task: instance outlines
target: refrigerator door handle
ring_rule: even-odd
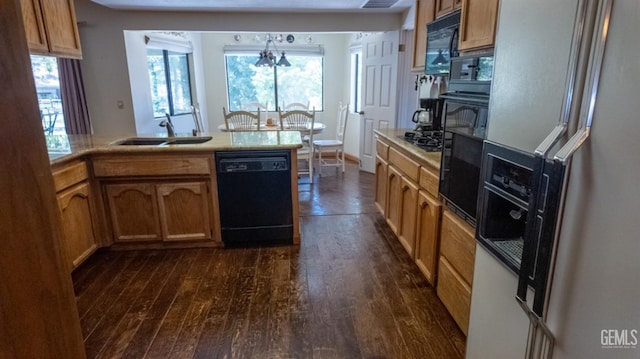
[[[590,134],[596,102],[601,71],[611,14],[612,4],[612,0],[603,0],[599,4],[596,27],[598,36],[593,36],[590,54],[591,61],[588,63],[587,83],[585,84],[580,114],[581,119],[584,124],[556,154],[553,160],[566,163],[570,158],[586,140]]]

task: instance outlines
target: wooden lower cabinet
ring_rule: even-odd
[[[439,260],[437,292],[439,297],[463,332],[467,335],[469,317],[471,290],[472,285],[475,255],[474,228],[454,214],[445,210],[442,217],[440,244],[440,256]]]
[[[397,234],[399,240],[409,255],[413,258],[415,250],[416,228],[416,213],[418,206],[418,185],[406,177],[402,177],[401,183],[400,210],[400,225]]]
[[[200,182],[172,183],[157,184],[157,190],[159,206],[160,221],[162,226],[163,240],[168,241],[201,240],[210,240],[212,237],[210,210],[208,195],[210,193],[208,183],[204,181]]]
[[[387,181],[387,199],[385,215],[388,224],[394,233],[397,235],[399,229],[401,217],[402,174],[393,166],[388,166]]]
[[[201,240],[210,240],[212,236],[210,193],[208,181],[186,181],[188,182],[134,183],[114,183],[105,185],[109,211],[114,237],[114,242],[176,241]]]
[[[62,218],[62,224],[64,232],[63,243],[62,247],[67,257],[71,264],[71,269],[74,269],[93,253],[97,247],[93,224],[94,211],[89,183],[85,181],[75,185],[57,194],[57,199]]]
[[[380,157],[376,155],[375,184],[375,196],[374,201],[376,206],[382,215],[384,216],[386,212],[387,190],[388,163]]]
[[[415,261],[418,267],[426,278],[432,285],[436,286],[438,253],[440,228],[441,208],[442,206],[439,200],[434,198],[421,189],[418,194],[416,237]]]
[[[446,258],[441,256],[439,262],[439,269],[437,291],[438,296],[454,319],[464,334],[467,335],[469,319],[471,294],[471,288],[451,265]]]
[[[161,235],[159,215],[157,196],[154,184],[150,183],[115,183],[105,185],[105,189],[108,205],[108,212],[112,227],[115,242],[161,241]]]

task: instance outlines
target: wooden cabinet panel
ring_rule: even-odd
[[[88,178],[88,172],[87,167],[85,161],[78,161],[67,164],[64,164],[62,168],[57,169],[53,171],[53,175],[54,185],[57,193],[58,192],[65,189],[77,183],[80,183]]]
[[[446,257],[451,265],[464,279],[467,283],[472,284],[473,280],[473,271],[475,256],[475,246],[474,229],[468,224],[454,214],[448,211],[444,211],[442,221],[440,251],[440,255]]]
[[[42,14],[40,10],[40,0],[20,0],[21,5],[25,32],[29,49],[33,52],[38,53],[46,53],[49,51],[46,36]]]
[[[426,39],[427,33],[426,24],[435,19],[435,0],[416,0],[415,5],[415,14],[413,40],[413,56],[412,67],[414,71],[424,71],[426,50]]]
[[[445,15],[455,10],[459,9],[462,5],[462,0],[436,0],[435,7],[435,16],[438,17]]]
[[[114,236],[114,242],[149,241],[157,241],[161,240],[161,234],[157,202],[156,191],[153,184],[147,183],[124,183],[120,184],[107,184],[105,187],[109,210]]]
[[[197,182],[167,183],[157,185],[157,190],[159,202],[159,210],[162,227],[163,239],[167,241],[202,240],[207,240],[211,239],[211,222],[208,195],[209,191],[206,181]]]
[[[25,30],[30,51],[37,54],[76,58],[81,58],[81,48],[73,0],[21,0],[23,18],[25,26]]]
[[[424,166],[420,168],[420,176],[419,183],[420,187],[424,188],[429,194],[437,198],[439,194],[438,189],[439,191],[439,174],[437,170],[433,168],[428,168]]]
[[[459,38],[459,51],[491,47],[494,45],[498,8],[498,0],[463,0]]]
[[[186,156],[182,155],[172,156],[167,155],[165,156],[155,155],[157,156],[119,156],[95,158],[93,162],[94,173],[96,177],[155,176],[180,175],[209,175],[211,172],[211,165],[213,159],[208,156]]]
[[[437,290],[437,294],[464,334],[467,335],[468,331],[469,316],[470,310],[471,288],[459,274],[455,270],[445,257],[441,256],[439,262],[439,272]]]
[[[376,154],[385,161],[388,160],[388,153],[389,145],[382,141],[378,139],[376,141]]]
[[[397,236],[400,223],[401,209],[402,179],[402,174],[397,169],[392,166],[388,166],[387,185],[387,195],[386,218],[388,225]]]
[[[415,251],[416,225],[416,213],[418,205],[418,186],[412,181],[405,177],[402,177],[400,213],[400,225],[398,229],[398,238],[400,242],[408,253],[413,259]]]
[[[409,178],[415,182],[418,182],[419,174],[419,170],[420,166],[419,163],[411,159],[399,151],[392,147],[389,147],[389,164],[395,167]]]
[[[93,253],[97,247],[92,218],[93,214],[93,210],[91,202],[91,194],[88,182],[83,182],[57,195],[58,204],[62,217],[62,223],[64,232],[63,243],[63,248],[71,265],[71,269],[74,269]]]
[[[375,197],[374,201],[376,206],[382,215],[385,216],[386,211],[387,191],[388,164],[380,157],[376,156],[375,184]]]
[[[441,205],[440,201],[430,196],[427,192],[420,190],[418,196],[416,238],[416,245],[415,260],[417,265],[423,274],[432,285],[436,285],[436,278],[439,238],[440,229]]]

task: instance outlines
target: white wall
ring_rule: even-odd
[[[126,52],[135,125],[137,134],[148,135],[167,133],[165,129],[159,127],[159,123],[165,118],[154,118],[150,88],[150,79],[148,74],[147,49],[144,37],[151,32],[141,31],[124,31]],[[199,104],[202,116],[206,118],[207,114],[203,76],[203,67],[200,33],[185,33],[185,40],[191,41],[193,50],[192,79],[192,100],[194,104]],[[190,134],[195,125],[191,113],[186,115],[172,116],[172,121],[176,133]],[[205,129],[208,127],[205,121]]]
[[[135,116],[126,55],[124,30],[208,31],[257,32],[267,31],[284,33],[293,32],[348,32],[398,30],[403,24],[406,14],[356,13],[307,13],[233,13],[181,12],[116,11],[96,4],[89,0],[77,0],[75,4],[83,52],[82,68],[85,81],[85,90],[95,133],[100,135],[132,134],[136,132]],[[338,96],[325,95],[325,107],[338,101],[343,92],[338,90]],[[218,107],[212,107],[206,100],[207,112],[215,114]],[[212,86],[218,85],[206,84],[204,92],[212,91]],[[330,74],[326,81],[338,79],[338,75]],[[205,53],[212,49],[203,48],[203,59],[207,57]],[[118,101],[123,102],[123,108],[118,108]],[[327,53],[332,45],[327,44]],[[210,65],[204,60],[205,67]],[[213,95],[207,94],[207,100]]]

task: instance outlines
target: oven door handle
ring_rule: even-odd
[[[450,59],[457,56],[458,55],[453,53],[453,49],[454,41],[457,41],[458,39],[459,29],[460,28],[456,27],[453,32],[450,39],[449,44],[449,55]]]

